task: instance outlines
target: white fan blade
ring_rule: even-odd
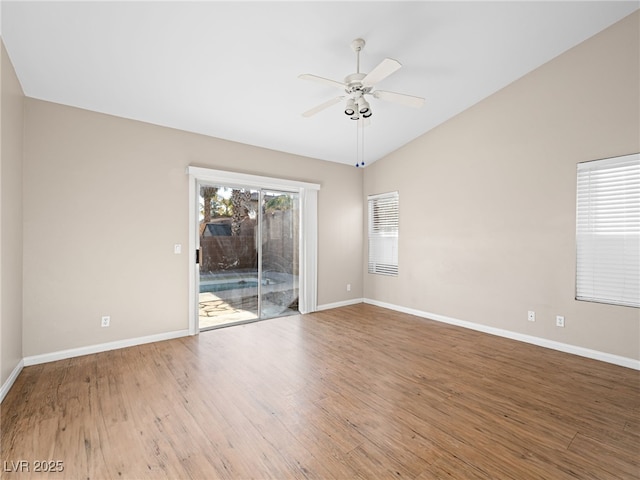
[[[344,97],[343,96],[339,96],[321,104],[303,113],[302,116],[307,117],[309,117],[316,114],[325,109],[340,102]]]
[[[372,87],[376,84],[401,68],[401,63],[396,60],[390,58],[386,58],[363,78],[362,82],[364,86]]]
[[[423,106],[425,99],[421,97],[419,97],[393,92],[377,90],[372,93],[373,97],[379,99],[387,101],[395,102],[410,107],[419,108]]]
[[[301,79],[309,80],[324,84],[333,86],[341,89],[345,89],[347,87],[344,83],[325,78],[310,74],[302,74],[297,77]]]

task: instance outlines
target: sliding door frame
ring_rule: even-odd
[[[198,225],[199,197],[198,182],[210,183],[231,187],[240,185],[260,189],[272,189],[280,191],[298,193],[300,205],[299,212],[300,216],[299,241],[299,313],[309,313],[317,310],[317,196],[321,185],[310,183],[241,173],[189,166],[186,173],[189,177],[189,334],[194,335],[198,333],[198,326],[197,267],[195,262],[198,239],[196,234]]]

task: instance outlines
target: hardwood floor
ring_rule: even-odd
[[[637,371],[418,318],[369,305],[362,304],[301,316],[294,316],[206,332],[199,335],[25,368],[1,405],[3,478],[244,479],[282,478],[343,479],[640,479],[640,375]],[[62,473],[35,473],[36,461],[62,462]]]

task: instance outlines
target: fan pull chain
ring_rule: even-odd
[[[360,166],[364,168],[365,162],[364,163],[365,152],[365,143],[364,139],[365,131],[365,127],[364,120],[360,120],[361,124],[361,140],[362,144],[361,149],[361,159]]]
[[[361,119],[356,122],[356,162],[355,167],[364,167],[365,164],[364,159],[364,121]]]
[[[359,164],[360,157],[359,159],[359,147],[360,143],[359,142],[359,138],[358,121],[356,121],[356,161],[355,166],[357,167],[361,166]]]

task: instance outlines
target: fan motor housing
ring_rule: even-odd
[[[362,81],[366,76],[366,74],[360,73],[354,73],[345,77],[344,82],[346,85],[345,91],[349,94],[352,94],[359,91],[364,95],[371,91],[371,87],[367,87],[363,85]]]

